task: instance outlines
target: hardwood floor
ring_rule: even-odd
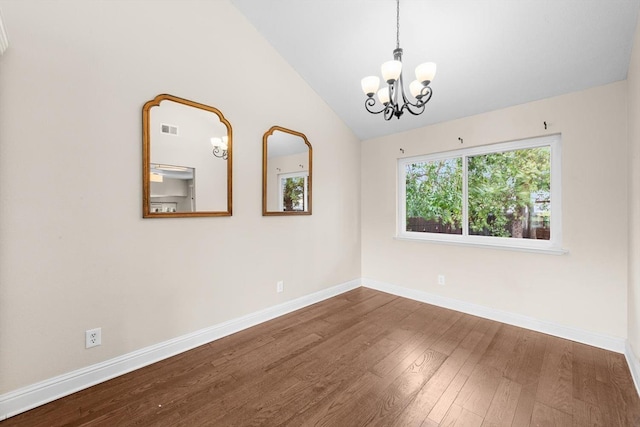
[[[0,426],[251,426],[504,426],[640,426],[640,402],[623,355],[566,340],[367,289],[360,288],[93,387],[1,422]]]

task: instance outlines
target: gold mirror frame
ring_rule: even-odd
[[[143,218],[190,217],[201,217],[232,216],[232,211],[232,128],[229,122],[219,110],[213,107],[167,94],[161,94],[144,104],[143,111]],[[213,113],[217,116],[221,123],[225,125],[227,129],[227,172],[226,176],[227,182],[227,209],[223,211],[202,211],[180,212],[151,212],[151,185],[150,181],[151,167],[151,128],[150,130],[151,118],[150,116],[152,107],[159,107],[161,102],[166,100]]]
[[[262,212],[263,216],[278,216],[301,215],[312,215],[312,147],[306,136],[302,133],[278,126],[272,126],[263,136],[263,165],[262,200]],[[276,131],[290,134],[302,138],[308,149],[308,162],[307,193],[307,209],[303,211],[278,211],[268,210],[267,178],[268,174],[268,139]]]

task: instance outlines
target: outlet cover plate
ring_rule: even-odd
[[[90,348],[101,345],[101,328],[94,328],[96,329],[91,329],[86,331],[85,334],[85,348]]]

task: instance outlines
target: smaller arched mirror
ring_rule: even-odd
[[[274,125],[263,135],[263,215],[311,215],[312,211],[312,147],[304,134]]]
[[[232,130],[230,124],[218,109],[174,96],[163,94],[146,103],[143,108],[143,218],[209,216],[230,216],[232,212]]]

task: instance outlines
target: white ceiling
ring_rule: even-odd
[[[439,70],[432,84],[434,94],[424,114],[416,117],[406,113],[398,120],[385,121],[382,116],[368,113],[364,107],[365,96],[360,87],[361,77],[380,74],[380,63],[391,59],[396,39],[396,0],[230,0],[256,28],[361,139],[368,139],[614,82],[626,79],[640,0],[400,0],[400,45],[404,51],[403,59],[405,80],[412,81],[414,67],[423,62],[436,61]]]

